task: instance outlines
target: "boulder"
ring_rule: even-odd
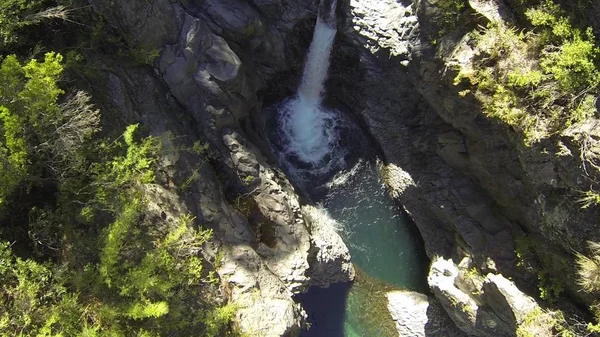
[[[517,288],[515,284],[501,275],[490,274],[486,276],[483,286],[483,292],[482,297],[486,304],[490,306],[497,314],[499,318],[508,323],[513,330],[516,330],[524,321],[527,316],[539,308],[534,299],[526,295]]]
[[[388,303],[388,308],[395,322],[400,337],[410,336],[411,337],[461,337],[466,336],[462,331],[457,328],[447,315],[439,303],[435,298],[431,298],[423,294],[409,291],[395,291],[387,293]]]
[[[302,213],[307,224],[311,235],[311,249],[309,257],[309,267],[310,284],[315,286],[326,287],[333,283],[353,281],[355,275],[355,271],[353,266],[348,248],[336,231],[341,226],[327,214],[326,210],[311,206],[302,206]]]
[[[501,275],[489,273],[483,278],[466,258],[458,266],[451,260],[440,258],[433,261],[428,279],[432,291],[450,317],[463,332],[470,336],[492,337],[497,336],[516,337],[518,331],[551,331],[553,322],[551,315],[544,312],[534,299],[525,294],[511,281]]]

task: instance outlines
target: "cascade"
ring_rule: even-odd
[[[302,173],[308,172],[312,175],[326,173],[335,168],[343,168],[345,150],[339,146],[340,138],[340,129],[345,127],[345,122],[341,119],[338,111],[323,107],[324,90],[329,68],[331,55],[336,33],[336,23],[335,18],[336,0],[327,5],[322,3],[316,23],[312,41],[307,56],[300,84],[296,94],[283,101],[278,108],[279,114],[278,118],[280,134],[279,140],[282,144],[280,160],[295,176],[302,176]]]
[[[270,117],[266,130],[270,146],[279,162],[293,182],[315,202],[320,203],[323,213],[339,226],[335,227],[349,249],[360,276],[351,284],[336,284],[327,289],[310,288],[308,292],[298,296],[309,315],[312,329],[302,332],[301,337],[367,337],[378,336],[383,337],[398,336],[395,326],[387,310],[387,298],[382,294],[391,289],[405,289],[424,291],[425,270],[427,263],[418,240],[414,239],[409,220],[389,196],[379,175],[377,165],[374,161],[373,149],[367,149],[368,143],[364,134],[352,121],[350,113],[342,113],[345,109],[343,104],[327,98],[325,89],[336,33],[336,0],[322,0],[299,85],[295,93],[270,107],[264,113]]]

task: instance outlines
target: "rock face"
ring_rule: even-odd
[[[581,168],[592,166],[597,154],[597,121],[591,119],[532,147],[525,147],[512,130],[483,115],[480,104],[471,97],[462,97],[453,82],[457,72],[451,69],[469,66],[477,54],[467,33],[472,27],[492,21],[504,24],[514,21],[507,5],[510,1],[471,1],[455,30],[440,36],[438,23],[442,14],[438,6],[439,1],[380,1],[354,0],[344,9],[349,23],[341,33],[339,53],[333,60],[345,61],[360,60],[354,68],[342,67],[332,80],[338,95],[361,117],[385,154],[387,182],[394,196],[413,217],[424,239],[428,256],[454,257],[457,262],[468,255],[483,274],[501,274],[512,279],[531,295],[535,290],[536,276],[518,269],[516,265],[515,240],[526,235],[539,255],[544,257],[545,268],[567,291],[572,298],[585,302],[590,300],[582,296],[576,283],[573,250],[583,251],[587,240],[599,241],[600,232],[597,224],[598,210],[580,208],[578,192],[590,189],[585,176],[597,177],[596,167],[584,173]],[[462,315],[463,322],[471,322],[468,315]],[[475,329],[486,329],[482,324]]]
[[[180,186],[179,202],[197,218],[198,224],[214,230],[218,254],[208,250],[208,259],[214,261],[222,281],[222,294],[238,305],[237,324],[247,335],[274,336],[297,336],[304,326],[305,314],[301,306],[293,300],[293,295],[303,291],[310,285],[328,286],[331,282],[350,281],[355,276],[347,248],[333,229],[311,217],[310,227],[305,220],[298,197],[289,181],[273,164],[250,120],[252,113],[261,109],[258,93],[277,72],[287,71],[302,64],[287,56],[292,48],[288,43],[297,32],[297,26],[314,22],[318,1],[299,1],[284,3],[257,0],[252,4],[235,0],[204,1],[197,3],[156,0],[142,2],[90,0],[92,7],[141,52],[160,49],[160,55],[151,68],[126,64],[106,64],[105,81],[91,84],[101,107],[121,113],[124,124],[142,122],[152,135],[161,136],[167,149],[163,159],[170,178],[169,184]],[[208,148],[203,155],[189,150],[199,142]]]
[[[308,272],[311,278],[311,285],[322,287],[327,287],[329,284],[352,281],[355,275],[355,271],[351,262],[351,258],[347,247],[335,230],[341,227],[327,214],[325,210],[317,208],[313,206],[303,206],[302,212],[307,223],[311,236],[312,243],[309,258],[309,262],[310,268]]]
[[[395,291],[387,294],[388,302],[388,308],[395,322],[400,337],[406,336],[417,337],[462,337],[466,335],[455,326],[439,303],[434,299],[429,298],[425,295],[418,293],[406,291]]]
[[[437,49],[435,60],[425,51],[416,56],[411,72],[416,86],[440,117],[454,128],[463,138],[464,147],[458,154],[441,153],[442,157],[454,167],[474,179],[487,195],[492,196],[500,211],[523,229],[534,243],[535,248],[541,256],[550,255],[545,267],[575,297],[580,297],[573,275],[575,275],[573,250],[583,251],[587,240],[597,241],[600,237],[597,228],[597,210],[591,209],[582,210],[577,192],[589,189],[586,176],[594,177],[599,174],[593,169],[584,173],[581,168],[587,166],[581,140],[595,138],[600,129],[590,126],[597,123],[591,120],[582,125],[575,125],[563,133],[529,147],[524,146],[513,130],[482,116],[480,104],[472,97],[461,97],[452,83],[456,73],[442,71],[448,66],[468,67],[479,51],[472,49],[469,37],[463,36],[452,39],[449,35],[441,44],[447,47]],[[511,22],[503,6],[494,1],[470,1],[472,10],[482,13],[489,22]],[[426,11],[421,11],[419,22],[429,22],[431,18]],[[592,147],[598,147],[593,140]],[[424,41],[431,37],[423,36]],[[513,235],[520,235],[513,230]]]
[[[219,246],[219,258],[207,256],[209,260],[219,259],[218,272],[224,282],[222,292],[239,305],[238,316],[238,323],[245,332],[268,336],[293,336],[298,335],[303,325],[304,315],[302,308],[292,300],[291,282],[281,279],[255,250],[256,239],[245,217],[229,204],[223,195],[213,168],[207,164],[207,159],[185,151],[166,151],[167,155],[163,159],[167,172],[171,178],[170,184],[181,186],[185,182],[188,186],[182,195],[169,197],[177,201],[172,208],[181,210],[185,209],[195,215],[199,225],[214,229]],[[198,137],[188,123],[183,123],[172,117],[182,113],[181,108],[173,98],[164,93],[168,92],[162,83],[155,78],[151,72],[143,68],[125,69],[116,64],[111,64],[112,75],[107,77],[108,96],[104,108],[119,111],[131,121],[139,121],[145,124],[153,135],[162,136],[168,131],[181,136],[175,139],[183,139],[183,144],[174,143],[168,138],[164,140],[166,146],[174,148],[188,146]],[[95,91],[102,92],[99,87]]]
[[[223,135],[223,143],[230,149],[231,168],[245,185],[247,192],[246,197],[253,199],[259,219],[253,236],[258,239],[257,252],[276,275],[287,284],[288,288],[293,292],[298,292],[307,286],[309,278],[306,274],[309,267],[308,262],[308,253],[310,246],[310,237],[302,216],[298,200],[289,183],[283,185],[288,181],[279,179],[264,160],[258,156],[259,151],[251,148],[241,135],[235,132]]]
[[[524,234],[520,226],[506,216],[491,197],[469,176],[464,163],[469,154],[464,135],[440,118],[437,110],[431,109],[429,103],[439,109],[444,107],[443,102],[423,101],[421,86],[435,92],[445,90],[437,83],[429,84],[422,78],[439,73],[434,49],[422,42],[424,32],[434,29],[420,18],[423,12],[439,15],[432,4],[417,2],[355,0],[346,9],[352,24],[341,31],[348,46],[337,49],[346,56],[336,56],[341,61],[347,59],[360,60],[356,67],[344,70],[343,76],[333,74],[337,95],[343,96],[364,121],[383,151],[386,163],[385,177],[393,195],[413,217],[424,239],[428,256],[450,256],[459,250],[465,249],[471,253],[476,264],[487,272],[502,272],[509,276],[518,277],[515,267],[515,238]]]

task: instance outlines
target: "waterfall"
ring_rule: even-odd
[[[311,169],[329,170],[333,164],[331,153],[334,149],[338,141],[338,133],[336,129],[339,123],[338,112],[326,109],[322,105],[324,87],[328,72],[332,50],[336,32],[335,14],[336,0],[325,6],[326,0],[321,4],[314,32],[304,68],[302,79],[296,96],[285,101],[280,110],[280,126],[284,137],[286,152],[303,163],[311,165]]]
[[[330,57],[336,32],[335,27],[327,24],[318,16],[312,40],[309,50],[306,63],[304,68],[303,75],[298,92],[298,96],[308,104],[317,105],[321,104],[321,99],[324,89],[324,84],[328,74],[329,62]]]

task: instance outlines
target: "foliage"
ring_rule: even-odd
[[[14,55],[6,56],[0,66],[0,150],[3,160],[0,167],[0,187],[0,207],[13,190],[31,175],[30,169],[31,163],[29,150],[37,144],[32,144],[33,141],[46,139],[50,137],[48,125],[51,120],[60,119],[60,111],[56,102],[59,95],[63,93],[57,86],[56,82],[62,70],[61,63],[61,56],[53,53],[48,53],[42,63],[34,59],[23,67]],[[28,129],[34,130],[29,135],[24,132]]]
[[[592,190],[591,190],[584,192],[583,195],[578,201],[583,209],[588,208],[593,205],[600,205],[600,194]]]
[[[552,268],[557,269],[556,265],[560,268],[565,268],[555,261],[548,255],[541,255],[536,252],[540,248],[528,237],[524,236],[516,239],[516,248],[515,252],[517,257],[517,266],[525,269],[530,272],[535,271],[537,275],[539,295],[541,299],[551,302],[556,302],[564,291],[564,286],[559,280],[552,276]]]
[[[131,60],[138,65],[150,65],[154,64],[155,60],[160,56],[160,49],[135,48],[123,48],[122,56],[123,56]]]
[[[578,276],[577,282],[583,291],[592,294],[597,295],[600,291],[600,243],[589,241],[588,244],[590,255],[585,255],[581,253],[576,253],[577,272]],[[600,333],[600,302],[596,301],[591,307],[591,310],[594,314],[596,323],[589,322],[587,325],[587,330],[591,333]]]
[[[159,138],[142,136],[138,125],[129,125],[118,139],[99,138],[100,113],[90,103],[90,97],[80,90],[66,97],[58,84],[63,72],[62,55],[48,52],[42,61],[34,59],[23,64],[14,56],[5,56],[0,67],[0,201],[6,210],[0,213],[3,229],[0,236],[0,336],[102,336],[233,335],[229,325],[237,309],[233,306],[224,304],[217,292],[218,279],[202,256],[202,248],[211,237],[211,231],[197,228],[193,217],[181,214],[178,221],[167,220],[148,208],[157,175],[161,145]],[[10,231],[28,233],[15,239],[23,246],[43,247],[36,252],[43,262],[35,261],[33,256],[18,256],[6,240],[5,233]]]
[[[544,310],[538,307],[527,314],[520,325],[518,327],[516,333],[517,337],[555,336],[566,337],[575,337],[576,333],[568,326],[563,314],[559,311]]]
[[[12,191],[16,189],[23,179],[27,168],[27,163],[28,151],[20,131],[20,125],[19,120],[16,116],[12,115],[8,109],[4,107],[0,107],[0,125],[4,138],[0,143],[0,207],[3,205],[6,198]]]
[[[534,27],[541,30],[542,40],[546,45],[541,54],[540,66],[545,73],[551,76],[558,82],[560,89],[568,93],[578,93],[585,88],[594,88],[598,85],[600,73],[596,66],[598,53],[598,48],[595,44],[595,39],[591,27],[583,31],[574,27],[558,5],[548,0],[538,7],[528,9],[525,13]]]
[[[3,0],[0,4],[0,48],[7,44],[15,42],[18,38],[16,32],[24,27],[33,23],[30,17],[30,15],[40,10],[45,2],[44,0]]]
[[[585,292],[592,293],[600,292],[600,244],[595,242],[587,242],[591,253],[591,257],[578,253],[576,253],[578,274],[578,283]]]
[[[461,69],[454,82],[457,86],[465,82],[474,87],[473,93],[482,103],[484,113],[488,116],[499,120],[517,130],[523,137],[525,145],[530,145],[561,131],[596,114],[595,99],[600,78],[598,48],[591,28],[581,29],[572,24],[570,16],[551,0],[546,0],[533,7],[529,7],[523,12],[531,25],[531,29],[520,31],[496,22],[474,35],[479,55],[474,61],[473,69]]]
[[[543,270],[538,273],[538,286],[540,297],[544,300],[551,302],[556,302],[564,290],[564,287],[561,282],[557,279],[551,276],[548,271]]]
[[[439,19],[438,26],[440,27],[439,31],[439,35],[442,36],[456,28],[457,24],[462,13],[467,8],[468,4],[466,0],[438,0],[435,4],[441,14]]]

